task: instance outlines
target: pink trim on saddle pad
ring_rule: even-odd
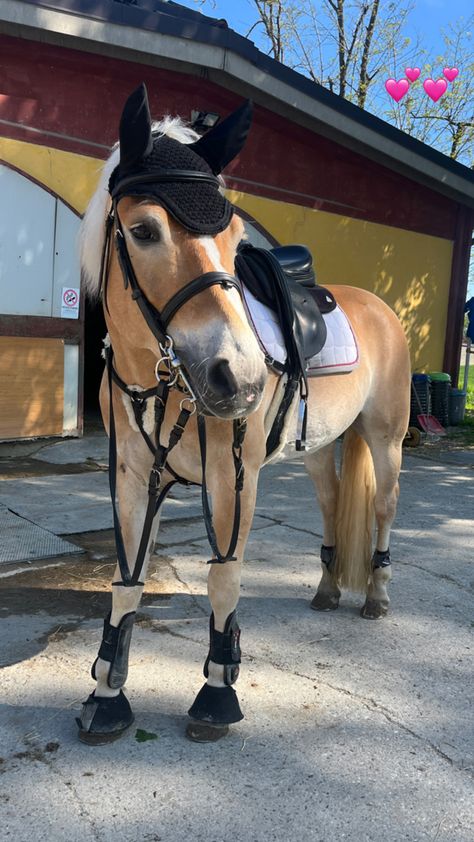
[[[307,370],[308,376],[319,376],[327,374],[347,373],[353,370],[359,363],[359,349],[351,325],[344,311],[338,306],[335,310],[323,316],[327,329],[327,338],[323,349],[309,361]],[[243,286],[244,299],[250,322],[262,349],[270,358],[281,365],[286,362],[286,352],[282,333],[275,313],[258,301],[247,288]]]
[[[338,305],[335,310],[323,316],[327,329],[327,339],[321,351],[309,361],[308,370],[308,376],[317,376],[327,374],[348,373],[359,365],[359,350],[355,336],[348,318],[342,308]]]

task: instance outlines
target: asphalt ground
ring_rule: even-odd
[[[201,670],[207,653],[209,608],[206,593],[208,547],[195,491],[180,490],[165,512],[133,638],[127,691],[137,719],[133,727],[118,743],[94,748],[79,743],[74,719],[93,686],[89,671],[99,643],[114,562],[113,534],[109,528],[86,529],[60,535],[84,552],[27,563],[4,564],[0,569],[0,613],[2,633],[0,707],[0,838],[20,842],[185,842],[265,842],[355,840],[470,842],[474,839],[472,690],[474,451],[434,453],[422,449],[405,454],[398,516],[392,542],[394,569],[391,612],[385,620],[371,622],[360,619],[361,596],[345,593],[337,612],[317,613],[308,609],[320,576],[319,554],[322,526],[311,483],[296,457],[262,471],[255,521],[248,547],[239,611],[244,659],[237,687],[245,717],[219,744],[197,745],[185,739],[186,713],[203,681]],[[94,474],[98,491],[104,466],[104,441],[21,446],[8,453],[0,448],[1,499],[18,499],[18,483],[44,476],[53,491],[55,476],[63,489],[79,475]]]

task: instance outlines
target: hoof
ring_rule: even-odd
[[[125,733],[135,720],[129,702],[121,690],[116,697],[96,697],[93,692],[83,704],[81,716],[76,719],[79,729],[79,740],[90,745],[102,745],[115,741]]]
[[[229,731],[229,725],[214,725],[207,723],[191,720],[187,725],[185,733],[189,740],[196,742],[203,743],[216,742],[227,735]]]
[[[339,604],[340,595],[323,592],[318,591],[312,601],[310,606],[313,610],[324,611],[336,610],[338,608]]]
[[[388,612],[388,606],[378,601],[374,600],[367,599],[365,604],[362,608],[360,612],[361,617],[365,619],[374,620],[380,619],[386,616]]]

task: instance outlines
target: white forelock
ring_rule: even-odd
[[[105,224],[111,201],[108,191],[108,182],[113,171],[119,162],[120,154],[118,142],[113,148],[110,156],[103,167],[97,188],[90,201],[79,229],[78,243],[82,274],[86,294],[92,298],[97,297],[100,291],[100,267],[105,235]],[[160,121],[153,123],[152,128],[153,132],[160,135],[165,135],[184,144],[192,143],[199,139],[199,135],[179,118],[167,115]]]

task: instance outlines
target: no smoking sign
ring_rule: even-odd
[[[62,291],[61,308],[61,318],[78,319],[79,317],[79,312],[80,290],[77,288],[63,287]]]

